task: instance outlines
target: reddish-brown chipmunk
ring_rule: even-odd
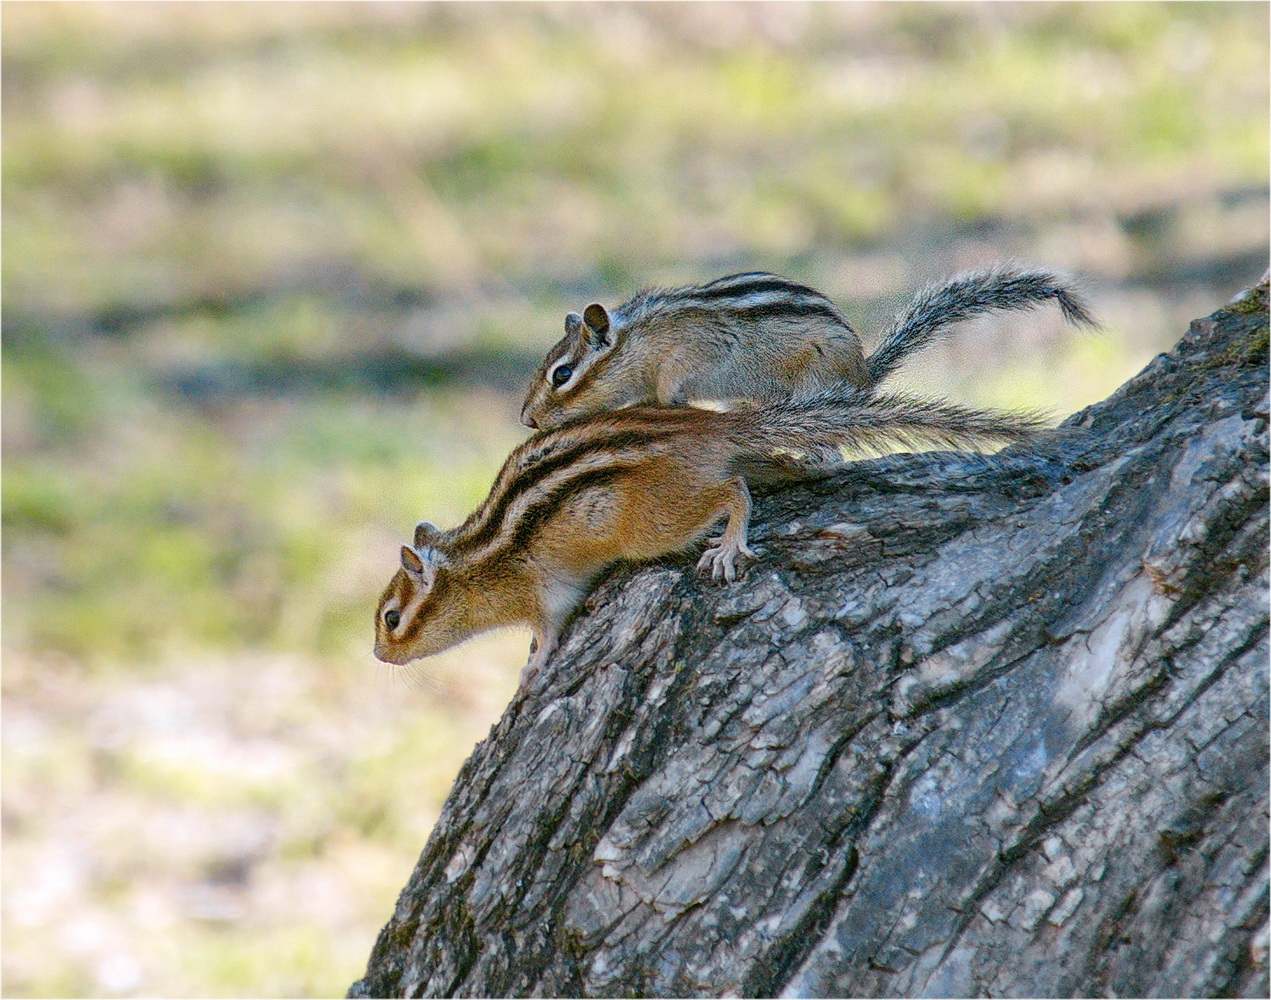
[[[860,339],[830,300],[811,288],[776,275],[758,272],[731,275],[696,287],[643,290],[611,313],[597,302],[565,318],[565,336],[548,353],[530,383],[520,418],[527,426],[546,429],[577,417],[641,404],[682,405],[695,400],[782,401],[822,389],[849,386],[871,393],[911,354],[941,338],[952,324],[993,310],[1029,309],[1054,299],[1069,322],[1095,326],[1083,302],[1061,278],[1048,272],[998,268],[963,274],[924,290],[898,315],[873,352],[865,356]]]
[[[953,445],[1027,440],[1042,427],[1035,417],[981,411],[897,396],[871,398],[850,390],[820,393],[800,400],[722,412],[690,408],[630,408],[577,421],[534,435],[510,454],[486,499],[460,527],[442,531],[425,521],[417,527],[412,545],[401,547],[401,564],[380,599],[375,622],[375,655],[397,665],[442,651],[492,627],[524,624],[534,631],[535,647],[522,679],[534,675],[556,646],[561,631],[599,574],[615,562],[648,560],[691,547],[723,516],[728,518],[722,535],[711,539],[697,566],[717,579],[734,580],[739,559],[754,555],[746,544],[751,501],[747,483],[786,481],[815,474],[843,448],[922,443]]]

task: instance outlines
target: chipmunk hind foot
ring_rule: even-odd
[[[541,635],[536,634],[531,642],[530,656],[527,662],[520,672],[519,687],[525,688],[535,679],[546,664],[551,655],[559,647],[559,639],[555,634]]]

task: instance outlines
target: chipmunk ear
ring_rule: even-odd
[[[564,323],[564,327],[566,335],[573,335],[579,333],[583,326],[583,317],[579,314],[575,312],[571,312],[566,315]]]
[[[401,551],[401,566],[409,573],[422,577],[425,567],[423,562],[418,554],[410,546],[402,546]]]
[[[591,346],[596,349],[607,346],[610,342],[610,319],[609,315],[603,306],[597,303],[592,303],[585,308],[582,318],[584,325],[584,331]]]
[[[415,549],[419,549],[429,544],[432,539],[439,533],[437,528],[430,522],[426,521],[420,521],[417,525],[414,532],[413,543]]]

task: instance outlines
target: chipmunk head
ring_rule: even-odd
[[[593,302],[581,315],[571,312],[565,317],[565,336],[551,349],[533,377],[521,413],[521,422],[531,428],[548,429],[573,418],[616,407],[631,401],[616,397],[621,391],[615,386],[608,386],[604,374],[623,335],[602,305]]]
[[[390,581],[381,598],[376,612],[374,653],[380,660],[398,665],[442,651],[466,638],[456,619],[460,609],[449,586],[448,562],[445,553],[433,545],[439,533],[431,523],[421,522],[416,528],[412,546],[401,546],[401,567]]]

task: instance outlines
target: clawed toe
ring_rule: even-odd
[[[738,572],[737,563],[740,558],[755,558],[755,553],[743,543],[734,543],[722,537],[711,539],[698,564],[698,572],[710,571],[713,580],[717,582],[722,580],[730,584],[735,580]]]

